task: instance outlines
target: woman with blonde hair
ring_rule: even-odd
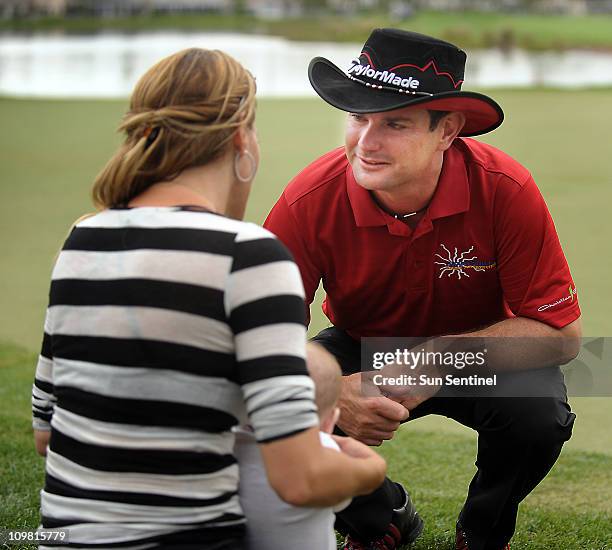
[[[126,140],[96,179],[92,195],[100,212],[77,223],[65,242],[53,272],[43,342],[32,396],[36,447],[46,458],[46,480],[41,495],[42,527],[68,529],[70,547],[241,549],[245,522],[237,495],[238,468],[234,457],[232,427],[242,422],[253,426],[271,485],[284,500],[295,505],[328,506],[354,495],[369,493],[383,481],[386,463],[372,451],[349,438],[339,441],[344,454],[320,447],[312,383],[305,369],[305,309],[299,272],[285,248],[266,229],[241,221],[260,157],[255,129],[255,82],[240,64],[222,52],[190,48],[164,59],[149,70],[137,84],[121,127]]]

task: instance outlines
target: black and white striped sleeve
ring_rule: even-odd
[[[45,431],[50,430],[50,423],[56,400],[54,393],[53,382],[53,374],[52,339],[47,312],[42,347],[38,360],[32,394],[33,429]]]
[[[225,304],[235,342],[238,381],[241,385],[250,422],[260,443],[289,436],[316,425],[318,421],[314,401],[314,385],[307,373],[305,365],[305,345],[306,335],[303,288],[298,269],[287,249],[270,232],[251,224],[237,235],[234,245],[233,261],[226,292]]]

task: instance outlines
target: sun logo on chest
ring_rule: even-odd
[[[476,255],[468,256],[475,249],[473,244],[469,249],[459,253],[456,246],[453,253],[442,242],[440,245],[445,252],[444,256],[438,253],[434,255],[442,261],[435,261],[434,263],[439,266],[439,278],[446,274],[448,278],[455,274],[459,280],[463,277],[470,277],[468,270],[479,271],[477,272],[495,269],[496,265],[496,261],[480,261]]]

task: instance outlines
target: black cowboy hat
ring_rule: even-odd
[[[308,73],[311,84],[320,97],[336,108],[352,113],[366,113],[383,112],[410,106],[417,106],[431,110],[460,111],[466,115],[466,122],[460,136],[480,135],[492,131],[502,123],[504,116],[502,109],[494,100],[483,94],[461,90],[467,54],[455,45],[426,35],[394,29],[375,29],[366,42],[361,53],[345,72],[323,57],[316,57],[310,62]]]

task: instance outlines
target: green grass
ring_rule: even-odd
[[[591,15],[579,16],[462,12],[438,12],[424,11],[416,14],[408,20],[394,21],[384,11],[350,16],[329,14],[317,17],[311,16],[297,19],[265,20],[252,17],[220,14],[152,15],[130,17],[102,18],[82,17],[23,19],[0,21],[0,30],[23,32],[42,31],[64,31],[70,33],[88,33],[112,30],[123,32],[135,32],[151,30],[210,31],[234,31],[282,36],[292,40],[329,41],[331,36],[336,41],[364,42],[372,28],[383,26],[394,26],[434,35],[450,40],[465,48],[475,48],[517,45],[528,49],[601,48],[612,49],[612,15]]]
[[[513,548],[581,550],[612,550],[612,454],[566,450],[549,476],[526,500],[521,508]],[[389,460],[389,475],[408,487],[426,523],[426,529],[413,550],[451,550],[456,516],[462,505],[467,485],[474,472],[475,440],[471,434],[453,434],[415,429],[422,420],[403,426],[394,440],[383,445],[380,452]],[[30,392],[36,356],[22,348],[0,344],[0,496],[0,528],[34,528],[38,521],[39,491],[43,482],[43,460],[34,453],[30,424]]]
[[[30,399],[33,369],[35,357],[21,348],[4,344],[0,348],[0,503],[0,528],[25,529],[37,526],[38,518],[38,491],[42,488],[44,463],[42,458],[35,454],[31,426]]]
[[[73,219],[92,208],[88,197],[91,181],[119,141],[114,130],[126,105],[125,101],[33,101],[0,99],[0,230],[2,249],[0,256],[0,340],[15,342],[18,346],[0,345],[0,526],[18,528],[37,524],[38,491],[42,482],[42,460],[35,456],[31,440],[29,396],[35,358],[40,339],[50,270],[56,252]],[[607,160],[610,148],[608,113],[612,112],[612,94],[609,90],[570,92],[536,90],[528,91],[497,91],[492,94],[506,109],[506,123],[484,140],[502,148],[530,168],[548,203],[576,281],[584,319],[585,335],[598,336],[611,335],[612,323],[609,314],[612,304],[609,285],[612,257],[608,252],[612,223],[609,213],[612,194]],[[571,402],[578,415],[575,433],[554,470],[522,506],[515,548],[612,549],[612,435],[608,420],[612,415],[612,399],[577,399]],[[428,524],[417,550],[450,548],[453,524],[474,469],[474,433],[445,419],[426,418],[402,428],[395,441],[383,445],[382,452],[391,459],[391,473],[410,487]],[[288,181],[299,169],[326,150],[342,143],[343,115],[318,100],[260,100],[258,122],[263,159],[246,217],[260,223]],[[311,332],[322,328],[327,322],[315,305]]]

